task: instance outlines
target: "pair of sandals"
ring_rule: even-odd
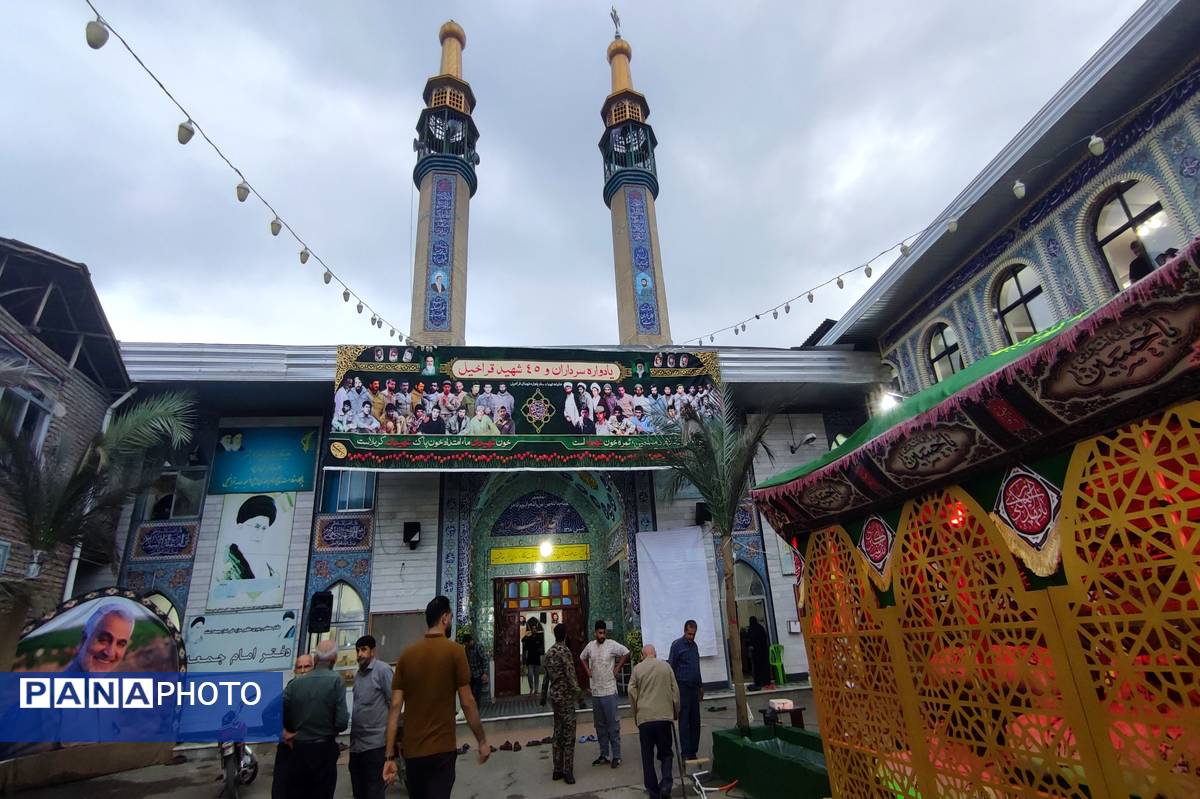
[[[597,742],[598,740],[597,736],[593,734],[587,734],[589,735],[579,737],[579,743]]]
[[[502,751],[509,751],[518,752],[522,750],[522,745],[518,742],[515,743],[507,740],[497,748]]]

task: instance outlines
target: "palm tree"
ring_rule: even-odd
[[[749,727],[734,579],[733,534],[737,510],[747,496],[754,459],[760,451],[773,461],[773,455],[763,439],[775,416],[774,412],[765,413],[741,423],[728,388],[720,383],[714,391],[719,403],[710,413],[695,414],[687,405],[681,420],[669,419],[656,409],[653,413],[655,429],[679,432],[682,446],[666,457],[672,472],[661,490],[665,501],[672,502],[688,484],[694,486],[706,503],[719,538],[723,572],[726,638],[730,653],[732,680],[734,684],[738,728],[745,732]]]
[[[157,468],[145,468],[149,455],[157,450],[184,446],[190,441],[195,423],[195,405],[188,396],[178,393],[164,393],[148,397],[120,414],[91,440],[81,455],[72,458],[72,450],[61,440],[47,451],[39,451],[10,428],[0,429],[0,492],[14,507],[17,524],[37,558],[60,544],[79,545],[89,550],[110,553],[115,550],[114,525],[123,506],[143,491],[157,475]],[[35,607],[47,597],[27,581],[12,580],[0,582],[0,590],[10,598],[22,617],[31,607],[38,612],[49,608]],[[12,654],[16,642],[0,641],[0,661]]]

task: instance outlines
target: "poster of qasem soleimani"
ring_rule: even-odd
[[[323,461],[326,468],[419,469],[653,468],[664,465],[665,455],[679,443],[668,427],[690,410],[702,416],[718,411],[719,362],[715,352],[442,347],[430,349],[392,344],[385,346],[339,346],[329,442]]]
[[[294,492],[251,494],[226,494],[224,498],[207,608],[213,610],[259,609],[282,607],[296,497]]]

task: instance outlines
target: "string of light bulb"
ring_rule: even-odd
[[[87,43],[93,50],[99,50],[107,43],[110,33],[114,35],[134,60],[185,117],[177,129],[177,141],[182,145],[188,144],[197,133],[238,177],[239,181],[235,187],[236,199],[244,204],[252,194],[272,215],[269,227],[272,236],[277,237],[285,230],[300,246],[298,257],[301,265],[307,265],[312,259],[323,269],[322,280],[327,286],[335,282],[342,287],[342,299],[348,304],[353,300],[358,314],[370,313],[370,325],[381,330],[387,328],[391,337],[406,338],[404,334],[350,287],[282,216],[276,209],[248,180],[242,170],[231,161],[209,135],[121,35],[101,14],[91,0],[83,0],[97,17],[86,24],[85,33]],[[421,344],[410,337],[407,342],[416,345]]]
[[[873,273],[873,262],[898,248],[902,258],[908,256],[912,247],[908,241],[917,240],[926,233],[942,226],[941,221],[936,221],[920,231],[885,249],[861,265],[849,269],[785,301],[735,323],[697,337],[687,337],[684,342],[696,341],[702,347],[706,339],[710,344],[715,342],[715,336],[731,330],[737,335],[746,332],[748,323],[761,320],[767,313],[776,321],[782,308],[785,314],[790,313],[792,303],[804,297],[810,303],[814,302],[814,292],[833,283],[840,289],[844,288],[844,278],[861,271],[869,279]],[[1102,134],[1158,100],[1189,78],[1192,72],[1188,71],[1149,98],[1096,128],[1096,132],[1072,141],[1051,156],[1023,170],[1014,180],[1010,190],[1017,200],[1025,199],[1027,188],[1022,179],[1055,162],[1063,155],[1083,143],[1091,157],[1099,158],[1107,151],[1107,144]],[[945,217],[944,226],[945,232],[956,233],[963,211],[959,210]],[[1155,225],[1151,219],[1139,226],[1136,233],[1141,236],[1164,224],[1160,218]]]

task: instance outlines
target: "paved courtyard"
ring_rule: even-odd
[[[644,796],[637,731],[630,717],[622,720],[622,766],[617,769],[590,766],[598,752],[596,743],[576,744],[576,786],[551,780],[550,745],[527,747],[527,742],[550,735],[550,725],[534,726],[514,731],[506,722],[490,722],[487,727],[490,742],[497,746],[508,740],[522,744],[522,752],[496,751],[486,764],[477,763],[472,735],[460,725],[460,743],[470,743],[473,749],[459,758],[454,797],[488,799],[538,799],[545,797],[624,799]],[[218,760],[213,750],[204,750],[181,764],[156,766],[95,779],[23,792],[26,799],[144,799],[169,796],[178,799],[215,799],[220,790]],[[701,757],[711,754],[711,731],[734,726],[733,698],[719,695],[702,702]],[[270,795],[274,746],[257,746],[261,773],[254,784],[242,790],[244,799],[267,799]],[[816,720],[809,690],[790,694],[797,705],[804,707],[807,728],[815,729]],[[343,751],[339,764],[337,799],[352,797],[347,769],[347,753]],[[594,733],[589,713],[579,715],[577,738]],[[749,702],[755,713],[767,704],[770,695],[754,693]],[[392,786],[387,796],[403,797],[408,795],[402,787]],[[724,708],[712,712],[709,707]]]

